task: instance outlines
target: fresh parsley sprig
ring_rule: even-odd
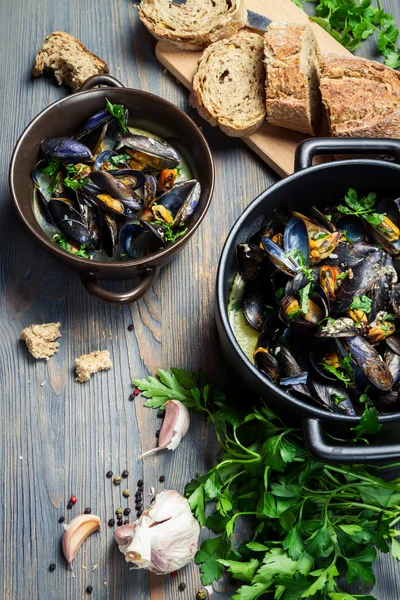
[[[121,105],[117,104],[112,104],[106,97],[106,106],[111,115],[113,115],[117,120],[123,132],[128,132],[129,130],[126,125],[125,120],[125,107]]]
[[[354,297],[350,306],[350,309],[358,310],[362,311],[367,314],[371,313],[372,307],[372,300],[363,294],[361,297],[362,298]]]
[[[316,461],[306,451],[301,430],[287,428],[264,403],[248,412],[233,405],[202,376],[198,377],[179,369],[159,370],[159,378],[135,379],[134,383],[149,399],[145,405],[159,408],[169,399],[179,399],[192,410],[204,413],[213,424],[222,450],[215,465],[207,473],[192,480],[185,488],[188,501],[201,526],[205,525],[219,535],[203,542],[195,560],[200,566],[203,584],[207,585],[220,577],[225,566],[240,585],[232,600],[255,600],[267,592],[280,600],[315,597],[319,600],[375,600],[373,596],[354,595],[342,591],[336,579],[339,573],[351,584],[359,577],[365,584],[373,584],[375,579],[372,569],[377,549],[390,553],[400,561],[400,545],[396,539],[398,532],[394,527],[400,520],[400,484],[399,480],[385,481],[380,476],[380,468],[357,465],[348,466],[328,465]],[[369,407],[354,430],[356,438],[377,432],[379,427],[377,410]],[[237,548],[231,545],[236,523],[243,515],[252,520],[254,533]],[[209,515],[208,504],[213,511]]]
[[[52,238],[53,242],[63,249],[77,256],[85,258],[90,258],[90,256],[85,245],[82,244],[78,249],[71,245],[67,238],[63,235],[55,234]]]
[[[181,237],[185,235],[188,229],[181,223],[178,230],[174,230],[171,225],[164,222],[165,221],[157,220],[152,222],[153,225],[159,225],[163,227],[164,231],[165,241],[168,242],[174,242]]]

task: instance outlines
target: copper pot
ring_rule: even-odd
[[[170,102],[153,94],[124,87],[116,78],[104,75],[97,75],[88,79],[77,93],[57,101],[39,113],[27,127],[17,142],[12,156],[9,174],[10,189],[18,215],[31,234],[50,252],[65,264],[77,271],[86,290],[99,300],[118,305],[129,304],[139,299],[154,282],[161,268],[181,252],[203,219],[209,207],[214,185],[214,165],[212,156],[205,138],[190,117]],[[182,153],[194,177],[200,182],[202,190],[199,206],[189,225],[187,233],[174,244],[140,259],[109,263],[77,257],[59,247],[51,241],[38,224],[32,209],[33,184],[31,173],[38,159],[40,144],[44,138],[72,135],[89,116],[104,108],[106,98],[117,104],[122,104],[129,109],[129,124],[140,127],[165,139]],[[129,280],[141,276],[140,282],[127,292],[116,293],[105,290],[98,284],[97,280]],[[108,86],[99,88],[98,84]]]

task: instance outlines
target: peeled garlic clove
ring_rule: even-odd
[[[159,575],[174,572],[192,561],[197,551],[200,531],[200,526],[193,516],[187,500],[176,491],[164,490],[155,499],[151,505],[135,523],[124,526],[116,530],[115,537],[121,551],[125,556],[125,560],[133,564],[134,568],[144,568]]]
[[[62,540],[62,547],[64,555],[68,563],[71,564],[82,544],[91,534],[99,529],[101,524],[99,517],[91,514],[89,515],[84,514],[76,517],[67,525],[63,525],[65,529]]]
[[[158,447],[142,454],[142,457],[160,450],[165,449],[175,450],[187,432],[190,424],[190,415],[188,410],[184,404],[177,400],[171,400],[165,403],[165,414],[159,437],[159,443]]]

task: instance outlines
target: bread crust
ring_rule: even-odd
[[[190,50],[197,50],[205,48],[210,44],[221,39],[227,38],[237,33],[247,22],[247,11],[243,0],[193,0],[187,0],[186,4],[180,5],[174,4],[169,0],[142,0],[138,10],[141,21],[156,38],[167,42],[181,49]]]
[[[192,89],[190,96],[190,103],[198,110],[199,114],[213,126],[219,126],[223,132],[232,137],[242,137],[250,135],[259,129],[265,119],[265,99],[264,84],[265,76],[262,59],[263,55],[263,39],[258,34],[247,32],[242,32],[230,38],[216,42],[208,47],[204,52],[199,62],[198,70],[194,77]]]
[[[44,70],[49,70],[53,71],[59,84],[64,83],[68,85],[74,90],[78,90],[83,83],[91,76],[98,74],[106,74],[109,72],[107,64],[101,59],[93,53],[88,50],[81,42],[69,33],[61,31],[56,31],[47,36],[44,41],[41,48],[37,54],[32,72],[34,76],[38,76],[42,74]]]
[[[320,85],[323,103],[327,111],[331,134],[337,137],[371,137],[400,138],[400,73],[377,62],[357,57],[346,57],[334,54],[321,54],[320,62],[321,80]]]
[[[313,135],[317,134],[320,118],[320,102],[318,66],[318,47],[316,38],[311,28],[307,25],[274,22],[269,27],[265,35],[266,99],[267,119],[271,124]]]

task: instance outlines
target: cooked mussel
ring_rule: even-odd
[[[311,389],[315,394],[314,397],[323,407],[331,412],[352,416],[356,415],[352,401],[346,391],[338,385],[331,382],[327,382],[312,377],[309,381],[309,385]]]
[[[89,178],[99,189],[101,193],[96,194],[98,198],[101,197],[101,200],[105,200],[104,196],[108,196],[113,200],[118,201],[123,204],[123,206],[134,211],[140,210],[143,206],[143,200],[136,192],[124,184],[115,177],[106,171],[94,171],[90,173]],[[124,212],[116,208],[117,212]],[[114,204],[110,202],[112,207]],[[116,202],[114,207],[117,207]]]
[[[393,384],[393,378],[388,368],[379,353],[363,338],[359,336],[356,336],[345,339],[348,351],[359,367],[370,381],[380,390],[390,390]]]
[[[92,159],[92,154],[89,148],[80,142],[71,138],[65,137],[60,137],[58,138],[49,138],[42,141],[41,146],[42,151],[51,158],[58,158],[64,161],[73,162],[78,162],[83,160]]]
[[[89,245],[91,238],[90,232],[87,227],[82,221],[81,214],[69,204],[61,199],[51,199],[48,203],[48,209],[54,222],[58,228],[70,241],[80,245]]]
[[[382,251],[375,251],[362,260],[358,265],[352,267],[352,277],[347,277],[342,283],[337,291],[335,299],[332,304],[332,312],[337,313],[344,312],[349,309],[354,297],[360,297],[368,291],[380,277],[380,269],[383,256]]]
[[[265,274],[268,267],[268,260],[265,251],[253,244],[239,244],[236,249],[236,254],[239,271],[242,278],[246,283],[254,283],[258,281],[261,281]]]
[[[283,321],[289,325],[295,335],[312,335],[317,332],[320,322],[328,316],[328,307],[322,291],[315,285],[314,291],[310,293],[305,301],[301,300],[300,296],[301,292],[298,294],[288,294],[282,300],[280,306],[280,316]],[[305,303],[305,308],[303,313],[303,306]]]
[[[279,367],[277,361],[273,355],[265,348],[260,347],[255,350],[254,355],[254,360],[256,365],[258,369],[266,375],[273,383],[278,384],[279,382],[280,374]]]
[[[114,149],[119,150],[124,149],[133,159],[138,164],[137,168],[142,169],[158,170],[163,169],[173,169],[178,166],[180,161],[178,155],[174,149],[166,143],[161,141],[138,134],[126,133],[118,134],[116,143]]]
[[[143,188],[144,198],[144,204],[145,208],[149,208],[154,202],[157,190],[157,180],[152,174],[148,173],[145,176],[145,180]]]

